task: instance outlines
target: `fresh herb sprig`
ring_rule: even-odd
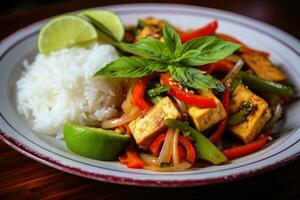
[[[178,34],[170,25],[166,24],[163,29],[163,41],[152,38],[144,38],[133,44],[121,42],[115,44],[116,47],[123,51],[137,56],[123,56],[110,63],[96,73],[95,76],[102,76],[128,78],[136,78],[145,76],[155,72],[170,72],[174,78],[186,87],[196,89],[215,89],[219,91],[224,91],[224,86],[220,81],[198,69],[191,67],[212,63],[225,58],[240,48],[240,45],[220,39],[214,36],[207,36],[194,39],[182,44]]]

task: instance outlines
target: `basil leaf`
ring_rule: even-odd
[[[156,96],[160,96],[159,95],[170,90],[170,87],[164,85],[160,85],[154,88],[152,88],[147,91],[147,95],[151,98]]]
[[[220,92],[223,92],[225,89],[224,85],[218,80],[213,77],[209,75],[204,74],[204,72],[200,70],[194,68],[184,67],[179,67],[169,66],[169,69],[172,75],[172,77],[185,86],[189,88],[200,89],[215,89]]]
[[[181,46],[179,52],[181,55],[177,60],[188,66],[195,66],[202,65],[215,62],[224,58],[230,55],[238,49],[239,49],[241,45],[226,41],[213,36],[208,36],[206,37],[198,38],[190,41]]]
[[[158,72],[164,72],[168,71],[168,64],[167,64],[163,62],[153,61],[152,61],[150,66],[149,64],[149,69],[150,67],[153,71]]]
[[[165,24],[164,28],[163,29],[163,36],[164,42],[166,46],[173,55],[175,51],[175,50],[179,48],[181,45],[181,41],[178,34],[175,30],[175,29],[170,26],[171,25]]]
[[[121,57],[107,65],[96,73],[94,76],[105,76],[112,77],[131,78],[135,78],[145,76],[151,74],[153,71],[150,66],[157,65],[159,64],[157,63],[153,63],[153,61],[149,61],[141,58],[135,57]]]
[[[211,36],[205,36],[203,37],[197,38],[190,40],[186,42],[182,45],[180,47],[176,52],[177,56],[178,57],[182,55],[191,50],[195,50],[200,48],[204,46],[205,45],[213,43],[216,38],[217,37]]]
[[[127,43],[118,43],[117,45],[121,50],[150,59],[158,60],[162,61],[166,61],[170,60],[172,56],[171,53],[164,43],[156,39],[149,37],[148,38],[144,38],[133,44]]]

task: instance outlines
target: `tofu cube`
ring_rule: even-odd
[[[213,97],[217,103],[217,107],[215,108],[201,108],[194,106],[190,106],[188,109],[188,113],[192,119],[197,130],[202,131],[204,131],[222,120],[226,117],[226,112],[223,106],[223,105],[217,97],[215,97],[213,93],[209,90],[202,90],[201,95],[204,96]]]
[[[273,65],[269,59],[258,53],[246,53],[248,54],[243,54],[242,57],[247,65],[255,72],[258,76],[268,80],[275,81],[282,81],[286,79],[286,77],[284,73],[278,68],[274,65]]]
[[[255,105],[255,110],[248,115],[246,122],[241,123],[228,128],[232,133],[243,141],[243,142],[248,143],[254,140],[257,135],[259,134],[266,123],[271,117],[271,112],[266,101],[252,92],[244,86],[239,86],[233,91],[232,98],[230,104],[230,113],[234,113],[239,111],[241,105],[245,102],[250,102],[254,107]]]
[[[164,125],[164,120],[168,118],[175,119],[177,119],[181,117],[181,115],[177,108],[169,97],[165,97],[155,105],[145,116],[137,118],[136,120],[132,121],[129,125],[129,127],[136,142],[140,147],[146,149],[160,132],[160,131],[166,127],[165,123]]]

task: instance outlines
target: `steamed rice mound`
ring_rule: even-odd
[[[34,130],[40,133],[58,136],[62,136],[63,125],[68,121],[79,124],[86,124],[84,125],[94,124],[117,115],[117,111],[116,107],[119,106],[122,100],[124,80],[111,79],[106,77],[92,77],[97,71],[118,57],[118,53],[112,45],[106,45],[94,44],[90,49],[80,48],[74,48],[64,49],[54,52],[47,56],[38,54],[33,63],[29,64],[25,60],[24,65],[25,69],[20,79],[17,83],[17,97],[18,111],[31,121]]]

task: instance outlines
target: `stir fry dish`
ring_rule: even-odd
[[[287,84],[288,76],[277,66],[272,62],[270,53],[252,48],[233,36],[217,32],[219,24],[217,20],[211,22],[206,25],[193,30],[183,31],[175,24],[171,24],[164,20],[151,17],[140,19],[137,24],[124,27],[116,15],[107,11],[96,10],[82,12],[78,17],[96,30],[96,38],[89,39],[89,44],[79,48],[88,48],[95,43],[109,45],[117,50],[118,54],[115,58],[105,63],[103,67],[97,69],[90,79],[104,79],[112,82],[117,81],[118,87],[123,87],[118,93],[119,103],[115,103],[112,107],[114,114],[99,120],[95,119],[92,123],[77,122],[70,119],[64,122],[63,136],[69,150],[82,156],[98,160],[113,161],[118,161],[129,168],[141,168],[154,171],[167,172],[184,171],[192,167],[197,168],[205,166],[227,164],[234,160],[261,150],[272,140],[278,138],[279,134],[272,130],[275,124],[283,118],[283,105],[288,104],[293,95],[293,88]],[[40,52],[45,54],[57,51],[62,48],[72,48],[77,45],[64,45],[53,50],[43,48],[42,38],[39,45]],[[105,15],[114,16],[113,22],[107,19]],[[83,44],[78,42],[79,46]]]

